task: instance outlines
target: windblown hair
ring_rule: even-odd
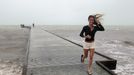
[[[94,18],[94,22],[95,26],[97,24],[96,20],[97,21],[101,22],[99,21],[103,19],[102,18],[103,14],[96,14],[94,15],[89,15],[88,20],[92,17]]]
[[[99,21],[103,19],[102,18],[103,14],[96,14],[94,15],[97,21],[98,19]]]

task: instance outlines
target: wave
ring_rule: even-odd
[[[134,46],[134,42],[130,41],[123,41],[124,44]]]

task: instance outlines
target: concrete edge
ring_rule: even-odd
[[[101,56],[107,59],[108,60],[100,61],[95,61],[97,64],[98,65],[105,70],[110,74],[113,75],[118,75],[116,73],[111,70],[117,69],[116,68],[117,60],[116,60],[112,58],[107,56],[95,51],[96,54]],[[60,36],[56,34],[49,31],[45,30],[41,28],[43,30],[54,35],[67,41],[76,45],[80,47],[84,47],[83,46],[68,39]]]
[[[109,67],[105,65],[100,61],[95,61],[97,65],[98,65],[108,72],[109,74],[114,75],[118,75],[110,69],[109,68]],[[106,63],[109,61],[104,61],[102,61]],[[111,61],[109,62],[112,62],[112,63],[115,61]],[[114,63],[114,64],[115,64],[116,63]],[[110,65],[111,65],[111,64],[110,63]]]
[[[26,75],[27,71],[28,60],[29,52],[30,44],[31,32],[31,28],[29,28],[29,35],[28,42],[26,48],[26,54],[24,55],[26,55],[24,64],[23,65],[22,75]]]

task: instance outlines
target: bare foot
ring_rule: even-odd
[[[93,74],[92,69],[93,68],[88,68],[88,74],[91,75]]]

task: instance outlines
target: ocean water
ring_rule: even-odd
[[[134,26],[105,26],[104,24],[105,30],[106,31],[98,31],[96,34],[95,39],[96,49],[95,49],[96,51],[113,58],[117,60],[117,66],[116,70],[113,70],[119,75],[134,75],[134,30]],[[61,25],[60,27],[60,25],[54,26],[46,26],[48,25],[41,27],[42,28],[49,31],[53,32],[61,36],[71,40],[80,44],[82,44],[82,40],[84,40],[79,36],[80,32],[81,31],[83,26],[81,25],[71,25],[65,26]]]
[[[29,31],[30,33],[29,29],[20,28],[20,26],[6,26],[2,25],[4,26],[0,26],[0,35],[1,33],[0,38],[0,75],[22,75],[23,68],[25,61],[26,56],[27,44],[29,36]]]

